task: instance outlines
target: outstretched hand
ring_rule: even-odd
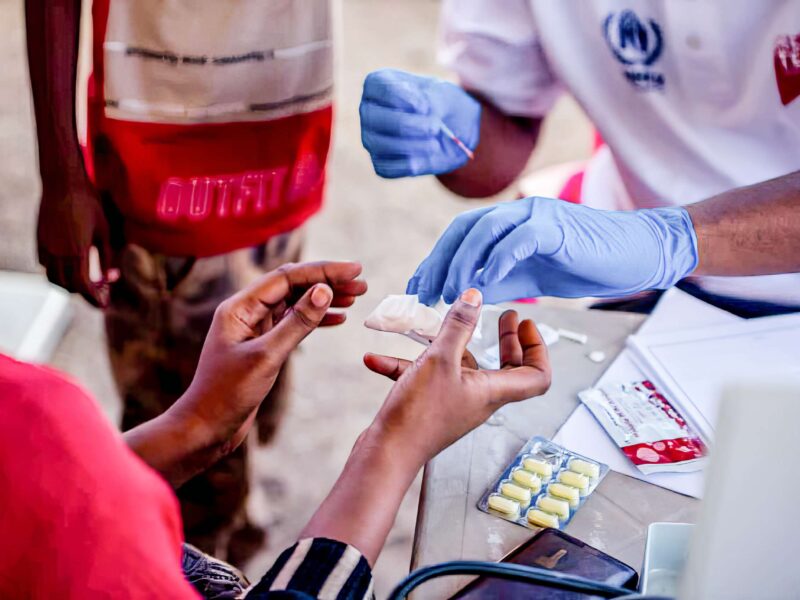
[[[492,371],[478,370],[465,350],[477,323],[482,300],[480,292],[470,288],[452,306],[437,337],[428,349],[414,362],[376,354],[367,354],[364,359],[367,367],[396,381],[373,422],[359,437],[343,471],[333,488],[303,531],[301,537],[326,537],[354,545],[374,565],[395,519],[399,505],[420,468],[439,452],[482,423],[496,410],[505,404],[543,394],[550,386],[550,369],[546,347],[533,322],[527,320],[520,323],[515,311],[504,312],[499,321],[501,369]]]
[[[383,355],[367,354],[364,359],[367,368],[397,381],[372,424],[386,440],[396,441],[410,452],[417,452],[420,465],[485,421],[495,411],[506,403],[518,401],[545,393],[549,387],[551,374],[546,346],[532,321],[526,320],[520,323],[516,311],[505,311],[499,322],[501,368],[497,370],[479,370],[469,363],[465,350],[477,323],[482,298],[480,292],[470,288],[459,298],[450,310],[436,339],[420,358],[413,362]]]

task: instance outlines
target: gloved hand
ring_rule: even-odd
[[[447,173],[464,165],[468,159],[467,153],[443,130],[442,122],[472,151],[478,146],[481,115],[481,104],[456,85],[434,78],[423,77],[392,69],[384,69],[370,73],[365,80],[360,108],[363,145],[370,154],[376,174],[388,178]]]
[[[482,290],[487,304],[538,296],[583,297],[587,296],[606,297],[624,296],[648,289],[666,289],[693,271],[698,263],[697,239],[689,214],[683,208],[664,208],[633,211],[602,211],[550,198],[528,198],[467,212],[457,217],[438,241],[430,255],[423,261],[408,284],[407,294],[419,294],[421,302],[432,305],[441,295],[449,304],[464,290],[473,286]]]

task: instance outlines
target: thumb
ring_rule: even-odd
[[[470,288],[461,295],[452,306],[445,319],[439,334],[430,348],[438,350],[441,355],[451,360],[456,364],[460,364],[467,345],[471,338],[478,321],[482,299],[481,293],[476,289]]]
[[[318,327],[324,318],[333,298],[333,291],[328,285],[320,283],[313,286],[288,310],[280,322],[268,332],[261,337],[260,341],[268,348],[270,352],[285,356],[289,355],[305,337]]]
[[[93,243],[98,252],[101,272],[101,275],[104,281],[115,281],[118,277],[118,271],[114,268],[114,254],[111,242],[111,235],[108,222],[103,213],[102,209],[98,209],[99,213],[95,224],[95,228],[93,236]]]

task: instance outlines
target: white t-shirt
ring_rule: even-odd
[[[793,0],[499,0],[443,0],[441,61],[455,72],[464,86],[480,92],[507,114],[533,117],[545,115],[563,90],[567,90],[580,102],[611,150],[600,153],[588,166],[583,192],[585,204],[606,208],[625,208],[682,205],[695,202],[727,190],[777,177],[800,169],[800,2]],[[749,278],[704,278],[703,285],[709,291],[800,306],[800,275]]]

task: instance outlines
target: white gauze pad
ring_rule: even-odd
[[[438,334],[450,306],[441,301],[433,308],[419,302],[417,295],[388,295],[365,320],[365,326],[375,330],[402,334],[424,345],[429,345]],[[498,329],[498,323],[504,309],[494,305],[482,305],[479,317],[475,330],[467,348],[482,369],[498,369],[500,365]],[[555,329],[540,322],[537,326],[545,344],[549,346],[558,341],[559,335]]]
[[[417,295],[389,295],[381,302],[366,319],[365,326],[380,331],[397,333],[405,335],[418,342],[427,345],[437,336],[450,305],[439,303],[434,309],[419,302]],[[486,369],[499,369],[498,321],[503,310],[496,306],[484,305],[481,309],[479,320],[468,347],[480,367]]]

